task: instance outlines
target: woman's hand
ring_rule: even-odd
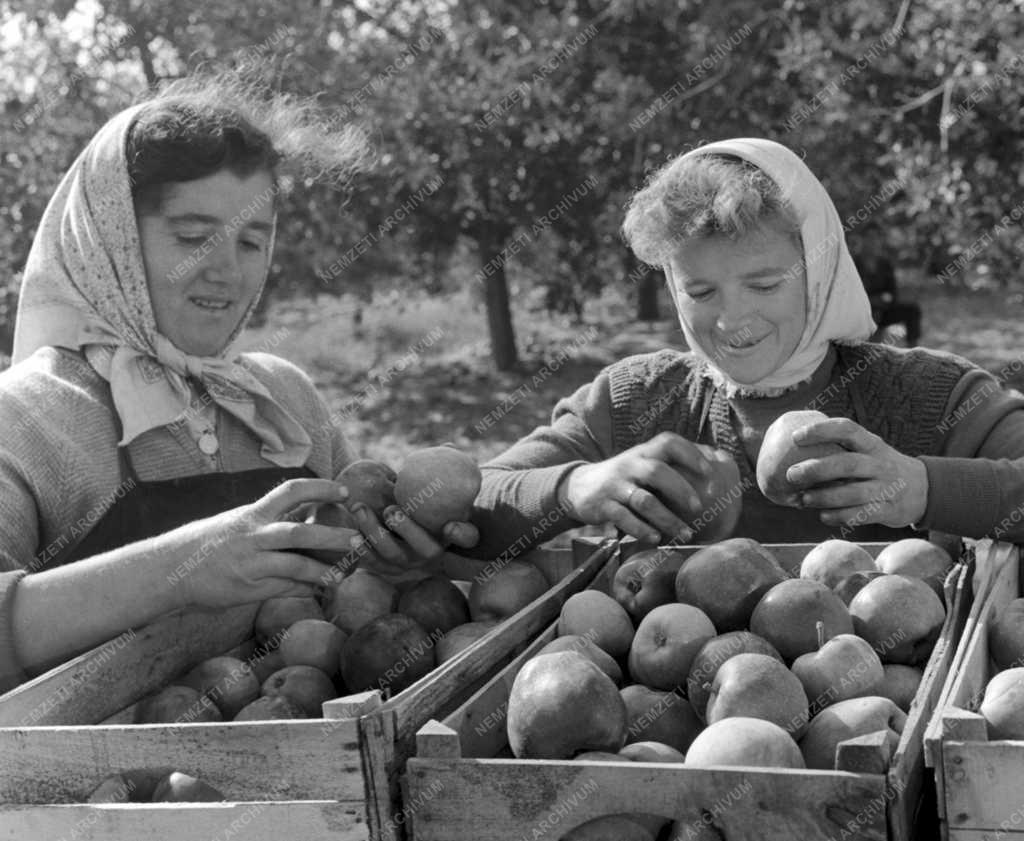
[[[440,540],[418,524],[397,505],[385,508],[383,523],[368,506],[358,504],[349,507],[368,543],[356,555],[360,557],[359,566],[386,578],[400,578],[411,569],[421,569],[425,574],[441,573],[446,546],[453,545],[463,548],[470,548],[478,542],[479,536],[476,527],[469,523],[455,521],[445,524]]]
[[[854,526],[869,523],[877,523],[892,527],[903,527],[920,521],[926,511],[928,491],[927,469],[919,459],[901,454],[879,437],[847,418],[831,418],[807,426],[794,432],[794,441],[800,445],[831,442],[840,445],[849,452],[801,462],[790,467],[785,478],[803,492],[801,500],[805,507],[824,509],[819,517],[824,524]]]
[[[604,461],[580,466],[571,471],[559,487],[560,500],[568,506],[573,516],[583,523],[597,525],[612,523],[625,532],[645,542],[656,543],[665,538],[686,542],[692,538],[693,531],[686,521],[700,513],[701,503],[697,492],[677,467],[706,477],[712,468],[700,447],[676,434],[667,432]]]
[[[166,580],[176,590],[174,602],[180,607],[226,607],[283,596],[313,596],[316,585],[330,578],[332,568],[301,553],[306,549],[349,551],[362,539],[356,530],[294,521],[311,503],[343,502],[347,492],[335,481],[321,479],[297,479],[282,483],[254,503],[185,525],[152,540],[152,551],[159,551],[168,561]]]

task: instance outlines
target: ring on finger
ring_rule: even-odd
[[[629,490],[624,501],[625,507],[631,508],[632,500],[636,492],[640,490],[640,486],[634,485]]]

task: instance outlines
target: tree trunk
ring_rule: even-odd
[[[637,321],[655,321],[660,319],[659,304],[659,291],[661,283],[660,272],[650,268],[637,280]],[[631,272],[637,272],[643,268],[642,263],[631,257],[629,262],[631,266]]]
[[[513,324],[511,314],[505,264],[503,260],[495,262],[494,271],[484,278],[485,298],[493,359],[498,370],[505,371],[514,369],[519,364]]]

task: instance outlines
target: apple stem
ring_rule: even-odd
[[[819,620],[816,623],[817,641],[819,650],[824,645],[825,641],[825,625],[823,621]]]

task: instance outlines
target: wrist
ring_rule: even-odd
[[[570,485],[572,478],[583,465],[577,465],[565,473],[561,478],[556,489],[556,497],[558,505],[566,514],[570,518],[583,523],[573,503],[570,492]]]
[[[911,484],[912,490],[909,496],[911,502],[910,515],[908,525],[916,529],[920,530],[928,508],[929,482],[927,468],[923,461],[918,458],[911,458]]]

